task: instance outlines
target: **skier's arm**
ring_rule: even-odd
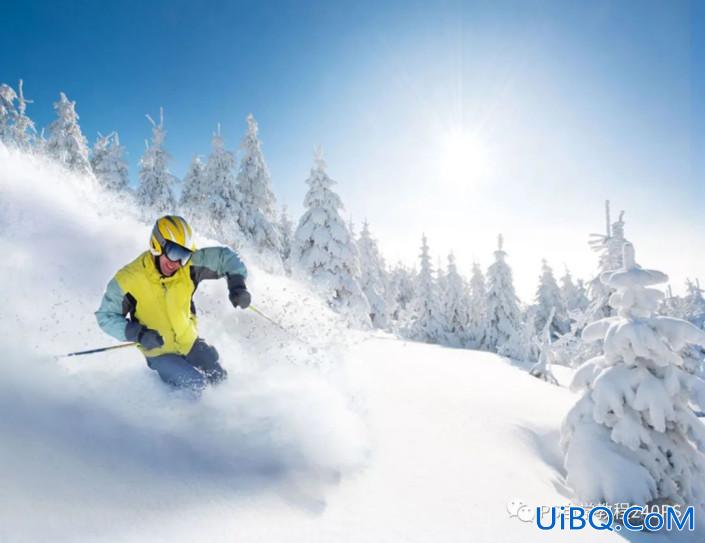
[[[228,278],[239,275],[244,279],[247,277],[247,271],[245,266],[236,252],[227,247],[206,247],[195,251],[192,258],[191,271],[191,276],[196,284],[205,279],[217,279],[227,276]]]
[[[248,307],[250,300],[250,295],[246,288],[245,281],[247,274],[246,267],[236,252],[226,247],[209,247],[196,250],[192,258],[191,277],[196,287],[201,280],[208,279],[218,279],[226,275],[227,279],[230,299],[233,305],[244,308]]]
[[[122,290],[114,277],[108,284],[99,308],[95,313],[98,324],[103,331],[121,341],[127,341],[125,333],[128,322],[126,316],[130,309],[130,299]]]

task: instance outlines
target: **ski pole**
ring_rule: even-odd
[[[57,358],[77,356],[91,354],[96,353],[133,346],[138,344],[134,342],[130,342],[112,346],[106,347],[88,350],[84,351],[74,352],[62,355],[58,355]]]
[[[291,337],[297,340],[315,352],[317,351],[317,349],[301,338],[264,313],[253,305],[249,305],[248,308],[284,332]]]
[[[291,333],[287,330],[280,324],[273,319],[268,316],[260,310],[254,306],[252,305],[247,306],[254,312],[263,318],[279,328],[285,332],[289,333]]]

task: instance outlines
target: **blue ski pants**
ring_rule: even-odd
[[[147,364],[151,369],[156,371],[164,382],[179,388],[187,387],[197,389],[201,389],[210,384],[214,384],[223,380],[227,377],[227,372],[219,363],[219,355],[216,349],[199,337],[189,352],[186,356],[169,353],[147,358]]]

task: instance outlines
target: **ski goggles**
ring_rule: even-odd
[[[180,262],[182,266],[186,265],[190,259],[193,253],[189,250],[171,241],[166,240],[163,250],[165,255],[170,261],[175,262]]]

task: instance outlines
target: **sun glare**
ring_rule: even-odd
[[[476,135],[459,131],[448,134],[443,144],[441,155],[441,171],[444,180],[454,186],[464,186],[476,184],[481,181],[490,173],[491,165],[489,150],[484,142]]]

